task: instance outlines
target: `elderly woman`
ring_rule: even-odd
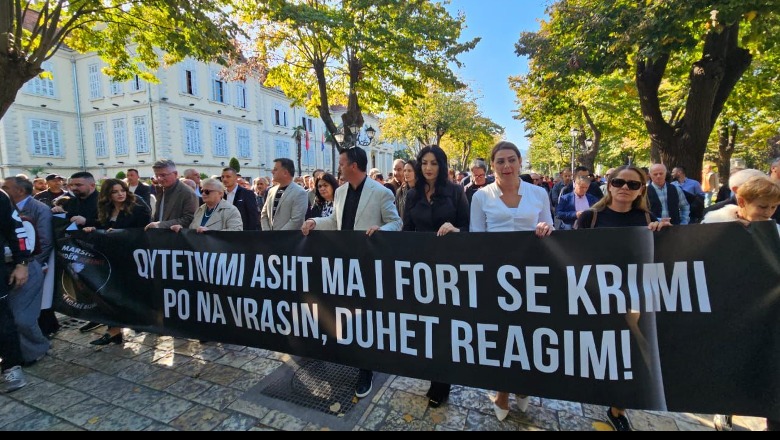
[[[225,188],[221,182],[215,179],[207,179],[202,182],[201,194],[204,202],[195,213],[192,223],[190,224],[189,229],[194,229],[199,233],[203,233],[209,231],[243,231],[243,224],[241,215],[237,208],[223,198],[225,193]],[[170,228],[175,232],[179,232],[182,228],[182,225],[175,225]]]
[[[757,176],[751,178],[744,184],[740,185],[736,193],[737,205],[728,205],[705,215],[702,223],[739,222],[746,226],[753,222],[770,221],[780,205],[780,187],[767,176]],[[717,431],[731,431],[733,427],[732,415],[716,415],[713,421]],[[780,421],[776,418],[767,420],[768,431],[777,431]],[[777,225],[778,230],[780,234],[780,225]]]

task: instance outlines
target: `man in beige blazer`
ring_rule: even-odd
[[[302,228],[303,235],[307,235],[313,230],[366,231],[366,235],[371,236],[378,230],[387,231],[401,231],[402,223],[394,203],[394,196],[389,189],[367,176],[367,156],[365,151],[358,147],[341,151],[339,165],[343,179],[348,183],[336,189],[333,212],[329,217],[319,218],[312,218],[305,221]],[[372,391],[373,371],[361,369],[356,386],[355,395],[359,398],[366,397]]]
[[[274,166],[272,170],[273,179],[276,185],[269,190],[261,214],[261,226],[263,231],[297,230],[302,227],[308,208],[308,194],[301,186],[293,182],[295,167],[292,160],[286,158],[274,159]]]

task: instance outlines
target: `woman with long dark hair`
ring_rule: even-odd
[[[330,216],[333,210],[333,204],[335,197],[335,192],[339,185],[335,177],[332,174],[324,173],[316,179],[314,184],[315,192],[315,201],[308,211],[305,218],[307,219],[315,217],[326,217]]]
[[[110,231],[116,229],[143,228],[151,222],[151,209],[147,204],[130,191],[128,186],[123,180],[115,179],[108,179],[102,183],[98,199],[98,227],[85,227],[82,231],[90,233],[98,229]],[[107,345],[112,343],[119,344],[123,343],[122,328],[118,327],[109,327],[104,335],[98,339],[89,343],[93,345]]]
[[[403,231],[434,232],[439,236],[469,230],[469,206],[464,190],[460,185],[452,183],[448,178],[447,157],[445,152],[438,146],[429,146],[422,149],[418,155],[415,170],[416,185],[407,193],[403,210]],[[434,408],[438,407],[449,397],[451,385],[432,381],[427,396],[429,400],[429,406]]]

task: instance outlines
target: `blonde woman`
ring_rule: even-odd
[[[204,233],[208,231],[243,231],[243,224],[240,212],[236,207],[224,199],[225,188],[221,182],[215,179],[207,179],[202,182],[201,194],[204,202],[195,213],[192,223],[189,225],[189,229],[195,230],[199,233]],[[175,225],[170,228],[175,232],[179,232],[183,227],[180,225]]]
[[[739,186],[736,195],[737,204],[726,206],[718,210],[708,213],[701,223],[717,223],[738,221],[747,226],[752,222],[772,220],[780,204],[780,187],[768,177],[764,176],[751,177],[746,183]],[[731,431],[733,427],[731,415],[716,415],[713,420],[717,431]],[[775,431],[780,429],[780,421],[767,419],[767,431]],[[777,225],[778,230],[780,234],[780,225]]]

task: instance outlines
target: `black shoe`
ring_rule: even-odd
[[[95,322],[89,322],[83,326],[78,329],[82,333],[86,333],[91,331],[103,325],[103,324]]]
[[[633,431],[632,427],[629,420],[626,415],[613,416],[611,408],[607,408],[607,418],[610,424],[611,424],[615,431]]]
[[[361,398],[366,397],[372,391],[373,383],[373,372],[369,370],[360,370],[357,383],[356,385],[355,394],[356,397]]]
[[[432,408],[438,408],[448,399],[451,387],[449,384],[440,383],[436,382],[431,382],[431,385],[426,395],[429,399],[428,406]]]
[[[102,337],[89,343],[91,345],[102,346],[108,345],[112,343],[117,344],[123,344],[123,338],[121,333],[120,333],[112,337],[109,333],[105,333]]]

